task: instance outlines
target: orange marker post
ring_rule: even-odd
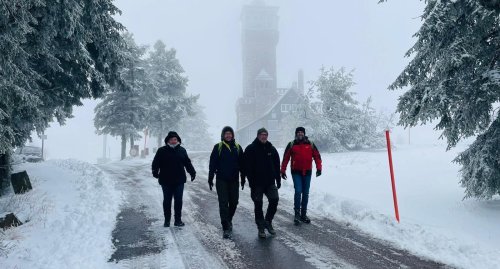
[[[393,197],[395,212],[396,218],[399,224],[400,221],[398,205],[397,198],[395,180],[393,167],[392,156],[390,139],[389,130],[385,130],[386,136],[387,144],[389,163],[390,171],[392,186]]]

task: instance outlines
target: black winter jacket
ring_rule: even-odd
[[[228,143],[226,142],[222,142],[215,144],[210,157],[209,172],[209,179],[213,179],[216,173],[217,180],[222,180],[231,181],[235,180],[237,181],[239,177],[239,172],[243,177],[244,173],[243,170],[244,165],[243,158],[243,152],[242,148],[233,141]]]
[[[280,176],[280,161],[278,153],[275,147],[269,142],[263,144],[256,138],[250,145],[246,147],[244,154],[245,168],[245,172],[251,188],[256,187],[266,187],[281,181]]]
[[[186,150],[182,146],[178,145],[173,148],[167,145],[162,147],[158,149],[152,163],[152,170],[153,176],[158,177],[159,175],[159,183],[162,185],[177,185],[186,182],[186,177],[185,168],[191,176],[197,174],[188,156]]]

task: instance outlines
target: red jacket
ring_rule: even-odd
[[[322,163],[321,156],[316,146],[306,138],[302,141],[294,140],[288,144],[285,150],[281,167],[281,172],[285,173],[288,163],[291,157],[291,168],[292,172],[299,172],[305,175],[307,171],[312,171],[312,160],[314,159],[316,166],[316,170],[322,170]]]

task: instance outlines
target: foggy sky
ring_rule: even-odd
[[[303,68],[306,81],[314,80],[319,74],[321,66],[354,69],[354,79],[357,84],[352,90],[358,93],[355,99],[362,101],[372,95],[374,107],[389,112],[395,111],[398,96],[404,91],[388,91],[387,86],[392,83],[408,62],[404,55],[417,39],[412,37],[422,23],[420,17],[425,3],[418,0],[392,0],[383,4],[377,4],[377,0],[336,1],[328,0],[268,0],[268,4],[278,6],[280,36],[277,48],[277,71],[278,87],[289,87],[296,80],[298,69]],[[206,1],[196,0],[119,0],[114,2],[124,13],[116,18],[132,33],[139,44],[152,44],[159,39],[177,50],[177,56],[189,79],[188,92],[200,95],[200,103],[204,108],[215,139],[224,125],[236,125],[235,101],[242,93],[242,77],[240,16],[242,5],[251,1],[223,0]],[[93,108],[98,101],[84,101],[84,106],[75,109],[74,118],[67,121],[67,125],[60,127],[56,122],[46,132],[49,137],[46,142],[49,158],[78,158],[94,162],[102,153],[102,139],[96,135],[93,123]],[[422,132],[413,141],[424,143],[435,143],[436,133]],[[115,157],[119,155],[119,147],[117,139],[108,139],[111,143],[111,154]],[[406,134],[398,128],[395,132],[396,139],[402,143]],[[34,144],[40,144],[36,138]]]

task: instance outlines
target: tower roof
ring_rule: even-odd
[[[273,79],[263,68],[256,77],[255,80],[268,81],[272,81]]]

